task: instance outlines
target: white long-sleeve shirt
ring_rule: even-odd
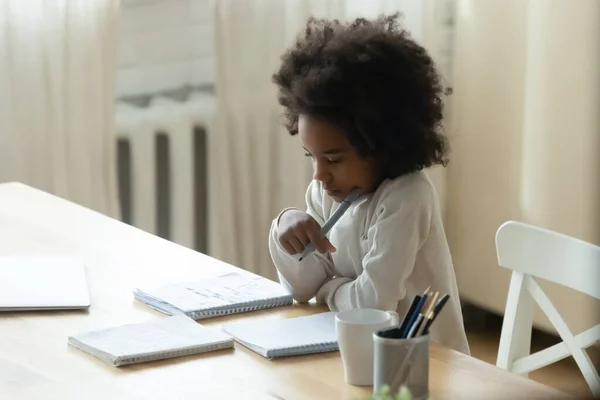
[[[358,308],[372,308],[384,310],[396,310],[403,319],[415,295],[421,295],[431,284],[431,290],[449,294],[450,298],[430,330],[431,339],[441,344],[466,354],[470,353],[465,332],[454,270],[442,222],[437,195],[431,182],[423,170],[383,182],[374,193],[360,198],[355,201],[330,231],[328,237],[338,251],[330,254],[320,254],[315,251],[300,262],[298,255],[289,255],[278,241],[278,217],[272,223],[269,240],[269,249],[278,272],[281,284],[288,288],[297,302],[306,302],[316,296],[317,302],[327,303],[332,312]],[[306,193],[307,212],[322,226],[339,206],[325,192],[320,182],[312,181]]]

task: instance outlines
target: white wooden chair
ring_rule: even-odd
[[[565,235],[518,222],[510,221],[503,224],[496,233],[496,246],[499,265],[513,271],[507,300],[498,353],[497,366],[515,373],[524,375],[572,355],[595,397],[600,397],[600,377],[585,350],[600,340],[600,323],[578,335],[574,335],[536,280],[538,278],[557,283],[586,294],[600,300],[600,247]],[[534,299],[557,330],[562,342],[538,352],[530,354]]]

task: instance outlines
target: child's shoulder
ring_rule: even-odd
[[[435,214],[437,194],[433,185],[424,171],[418,171],[401,176],[397,178],[384,181],[376,190],[369,202],[369,214],[378,216],[378,218],[384,218],[401,212],[402,215],[410,214],[415,215],[431,215]]]
[[[373,195],[373,199],[377,202],[386,202],[397,203],[410,201],[411,202],[425,203],[427,204],[435,200],[436,194],[435,189],[425,171],[419,171],[406,174],[394,179],[388,179],[381,183]]]

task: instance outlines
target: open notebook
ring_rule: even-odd
[[[168,315],[174,315],[183,313],[196,320],[215,316],[231,314],[268,308],[293,304],[292,295],[279,284],[259,276],[236,273],[231,273],[213,278],[192,282],[173,284],[152,288],[134,289],[134,297],[151,307]]]
[[[234,343],[232,338],[217,329],[204,327],[184,315],[179,315],[146,322],[126,325],[73,335],[68,338],[69,344],[95,357],[115,366],[120,366],[202,353],[233,347]]]
[[[232,336],[239,343],[259,354],[269,359],[291,356],[334,351],[338,350],[335,328],[335,312],[327,312],[309,316],[278,320],[269,320],[241,323],[233,323],[222,326],[222,330]]]

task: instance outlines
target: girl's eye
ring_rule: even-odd
[[[338,163],[342,160],[338,159],[328,159],[328,162],[334,164],[334,163]]]
[[[305,155],[307,157],[312,157],[312,155],[310,153],[306,152]]]

